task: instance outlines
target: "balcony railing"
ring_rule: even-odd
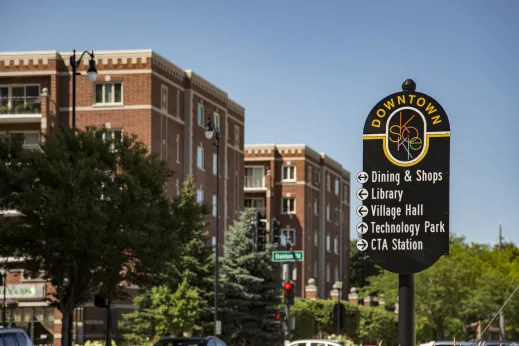
[[[264,188],[264,177],[260,176],[245,176],[245,188]]]
[[[14,97],[12,98],[0,98],[0,115],[34,114],[41,114],[41,108],[40,97]]]
[[[245,208],[250,208],[254,209],[257,213],[260,213],[260,217],[262,218],[266,218],[266,208],[264,207],[252,207],[248,206],[248,207],[246,206]]]

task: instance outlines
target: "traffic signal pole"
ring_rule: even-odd
[[[285,339],[286,341],[290,341],[290,328],[292,324],[291,322],[290,307],[290,302],[287,300],[285,300]],[[292,262],[288,262],[283,264],[286,270],[286,281],[288,282],[292,282]]]

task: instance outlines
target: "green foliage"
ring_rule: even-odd
[[[229,344],[238,345],[262,345],[279,343],[283,338],[281,324],[275,320],[275,313],[280,303],[280,295],[279,274],[274,270],[271,260],[271,247],[267,246],[266,252],[254,252],[254,247],[251,226],[254,213],[252,209],[245,210],[228,230],[225,245],[225,256],[221,262],[222,292],[222,307],[222,336]]]
[[[214,287],[213,271],[214,267],[214,258],[212,249],[209,245],[209,236],[205,228],[205,217],[208,212],[207,207],[196,202],[196,192],[193,178],[188,176],[179,195],[171,202],[171,211],[175,218],[175,222],[171,224],[170,232],[176,234],[178,254],[170,260],[164,261],[159,274],[161,281],[161,285],[143,291],[134,301],[135,312],[122,315],[125,321],[120,324],[122,329],[125,333],[125,339],[136,343],[140,343],[156,339],[166,334],[180,335],[185,332],[194,334],[207,335],[212,333],[213,320],[212,307]],[[194,300],[196,296],[196,305]]]
[[[313,338],[316,334],[317,330],[317,323],[312,310],[310,309],[310,305],[306,303],[307,301],[300,300],[296,300],[294,305],[291,308],[291,315],[296,321],[294,330],[292,332],[292,340],[305,339],[309,339]]]
[[[82,345],[77,344],[74,346],[105,346],[106,344],[106,342],[104,341],[87,341]],[[112,346],[117,346],[114,340],[112,340],[111,343]],[[143,345],[142,345],[140,346],[145,346]]]
[[[356,245],[357,241],[352,239],[350,242],[350,287],[361,288],[367,286],[370,278],[377,275],[381,272],[381,268],[375,264],[368,255],[364,252],[359,251]]]
[[[135,137],[126,137],[120,142],[107,142],[103,140],[102,132],[91,129],[85,131],[62,128],[46,138],[40,150],[24,150],[15,164],[3,165],[3,176],[8,179],[9,206],[23,214],[19,217],[5,219],[0,228],[0,242],[3,246],[3,255],[17,252],[26,258],[31,269],[42,269],[50,279],[57,283],[56,296],[58,306],[63,313],[63,328],[67,330],[71,313],[76,306],[89,300],[96,290],[112,298],[120,293],[120,282],[127,281],[144,287],[154,282],[154,274],[164,261],[175,257],[175,235],[167,229],[173,220],[162,188],[171,173],[162,162],[153,155],[149,155],[143,143],[136,141]],[[63,344],[68,345],[68,334],[63,333]],[[5,146],[0,152],[5,156]]]
[[[398,332],[395,323],[395,314],[385,311],[382,309],[369,307],[359,306],[360,314],[360,323],[358,335],[359,339],[364,341],[381,340],[392,340],[398,336]]]
[[[350,339],[346,336],[344,335],[340,335],[332,334],[327,336],[327,340],[339,341],[340,342],[344,343],[345,346],[358,346],[354,341]]]

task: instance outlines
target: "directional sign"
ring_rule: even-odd
[[[404,91],[390,95],[378,102],[369,114],[364,125],[363,138],[363,172],[368,174],[369,178],[363,183],[363,188],[369,191],[369,198],[365,199],[362,206],[367,208],[368,212],[357,210],[357,214],[363,218],[370,230],[361,236],[368,244],[366,252],[376,264],[387,270],[400,274],[411,274],[425,270],[437,261],[441,256],[449,253],[449,189],[450,167],[450,124],[446,113],[440,104],[428,95],[415,91],[416,85],[411,81],[403,84]]]
[[[358,233],[361,234],[365,234],[368,230],[369,229],[368,225],[364,222],[359,222],[361,223],[358,223],[356,228]]]
[[[369,191],[363,188],[361,189],[359,189],[357,193],[357,196],[359,200],[365,200],[369,195]]]
[[[369,177],[369,175],[365,172],[362,171],[357,174],[357,181],[361,184],[363,184],[368,181]]]
[[[365,251],[368,247],[369,246],[367,241],[364,239],[359,239],[357,242],[356,247],[357,245],[358,250],[363,251]]]
[[[302,251],[273,251],[272,254],[272,261],[277,262],[284,262],[303,261],[304,259],[304,252]]]
[[[356,212],[359,217],[363,217],[367,215],[369,210],[365,205],[362,205],[358,207]]]

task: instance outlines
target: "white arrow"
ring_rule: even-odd
[[[362,171],[357,174],[357,181],[362,184],[363,184],[368,181],[369,177],[369,176],[366,172]]]
[[[361,223],[358,223],[356,228],[358,233],[360,234],[364,234],[368,231],[368,227],[367,223],[363,222],[359,222]]]
[[[366,189],[362,188],[358,190],[357,195],[358,199],[360,200],[364,200],[369,197],[369,193]]]
[[[369,210],[368,209],[366,206],[362,205],[357,208],[356,212],[359,217],[363,217],[367,215]]]
[[[366,250],[368,246],[368,242],[364,239],[359,239],[357,242],[356,247],[357,245],[358,250],[363,251],[365,251]]]

